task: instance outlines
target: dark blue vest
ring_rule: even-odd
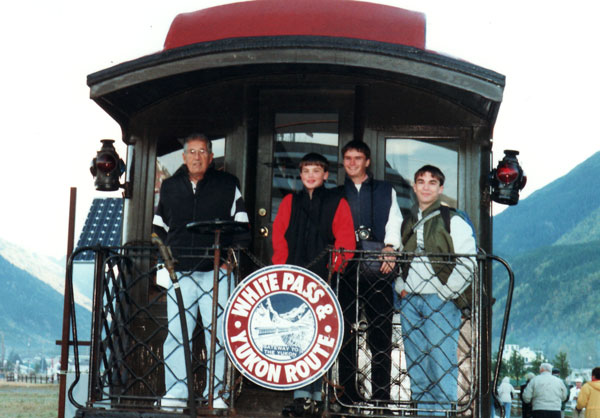
[[[361,186],[359,192],[350,178],[346,178],[344,187],[345,196],[350,206],[355,228],[357,229],[361,226],[365,226],[371,229],[374,237],[373,241],[384,242],[385,236],[385,227],[387,223],[392,202],[392,185],[388,182],[372,179],[370,176]]]

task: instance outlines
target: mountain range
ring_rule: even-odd
[[[594,299],[600,276],[600,177],[600,153],[596,153],[568,173],[522,200],[517,206],[511,207],[494,217],[494,253],[504,258],[510,263],[515,275],[515,285],[506,342],[544,351],[546,357],[551,360],[560,351],[566,352],[572,367],[594,367],[600,364],[600,323],[599,319],[600,308]],[[497,267],[494,271],[494,335],[497,341],[506,299],[508,279]]]
[[[0,256],[18,268],[30,274],[49,286],[57,292],[64,295],[65,275],[65,262],[32,252],[4,240],[0,239]],[[89,310],[91,309],[91,298],[88,296],[89,292],[82,292],[80,289],[82,285],[74,282],[75,301]]]
[[[3,339],[5,355],[8,356],[11,350],[18,352],[21,356],[40,353],[55,354],[61,351],[56,341],[61,339],[64,298],[65,269],[54,259],[31,252],[0,239],[0,285],[3,289],[0,293],[0,335]],[[85,340],[89,339],[89,330],[91,300],[75,288],[76,311],[78,316],[78,330]]]

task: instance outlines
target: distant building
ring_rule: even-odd
[[[521,347],[515,344],[506,344],[504,347],[503,355],[502,357],[504,362],[507,362],[515,351],[519,353],[520,356],[524,358],[526,365],[530,365],[536,358],[539,354],[543,359],[544,355],[542,350],[534,350],[529,347]]]
[[[525,359],[526,364],[530,364],[535,360],[539,353],[543,359],[543,352],[540,350],[535,351],[528,347],[523,347],[519,350],[519,354]]]

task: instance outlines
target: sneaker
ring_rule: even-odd
[[[187,407],[187,401],[181,400],[183,399],[171,398],[165,397],[160,400],[160,409],[165,411],[178,412],[183,412],[183,409]]]
[[[324,412],[325,412],[325,405],[324,401],[314,401],[314,406],[313,417],[322,417]]]
[[[292,405],[285,406],[282,411],[282,416],[287,417],[312,417],[313,405],[313,401],[309,398],[295,398]]]
[[[401,415],[402,410],[401,406],[394,404],[388,404],[388,409],[389,413],[387,414],[397,416]]]
[[[358,402],[360,403],[355,403],[354,406],[350,408],[350,413],[353,414],[362,415],[364,416],[373,415],[374,411],[372,408],[374,405],[368,402]]]

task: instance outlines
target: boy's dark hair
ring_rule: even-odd
[[[415,184],[416,182],[418,177],[419,177],[428,172],[436,179],[439,181],[441,186],[443,186],[445,181],[445,176],[441,170],[437,167],[432,165],[425,165],[415,172],[414,179]]]
[[[315,165],[319,166],[323,168],[325,172],[328,172],[329,166],[329,162],[322,154],[312,152],[305,155],[300,161],[299,168],[301,171],[303,167],[307,165]]]
[[[600,367],[595,367],[592,371],[592,377],[593,375],[595,379],[600,380]]]
[[[353,140],[349,142],[342,148],[342,158],[348,150],[355,150],[364,154],[366,158],[366,159],[370,159],[371,152],[370,149],[366,143],[362,141],[358,140]]]

